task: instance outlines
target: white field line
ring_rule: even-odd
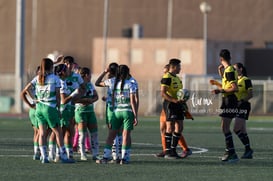
[[[208,152],[208,149],[204,148],[194,147],[189,147],[192,149],[192,153],[195,154],[199,154],[203,153]],[[0,149],[1,151],[10,152],[16,152],[29,151],[31,150],[21,149]],[[162,146],[158,144],[146,143],[133,143],[133,145],[151,146],[157,146],[161,147]],[[0,157],[29,157],[33,155],[10,155],[6,154],[4,155],[0,155]],[[148,154],[143,153],[137,154],[138,153],[134,154],[130,154],[133,156],[152,156],[155,154],[150,154],[146,153]]]
[[[264,127],[258,128],[253,128],[255,127],[252,128],[248,128],[248,130],[259,131],[273,131],[273,128],[262,128]]]

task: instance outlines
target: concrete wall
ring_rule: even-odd
[[[65,54],[74,56],[77,62],[82,65],[91,67],[93,60],[92,44],[95,37],[102,37],[103,33],[103,16],[104,0],[37,0],[37,6],[33,6],[32,0],[26,0],[25,19],[25,72],[35,69],[41,58],[45,56],[56,49]],[[222,0],[208,0],[212,7],[212,11],[208,14],[208,40],[252,42],[252,47],[264,47],[264,41],[273,42],[272,26],[273,12],[273,0],[242,0],[238,1]],[[112,38],[121,37],[123,29],[137,23],[143,25],[143,34],[145,38],[166,38],[167,32],[167,14],[168,0],[111,0],[109,3],[109,23],[108,36]],[[199,9],[199,5],[204,0],[173,0],[172,38],[195,38],[200,39],[203,35],[203,16]],[[1,64],[0,69],[0,73],[14,73],[15,51],[15,32],[16,0],[0,0],[0,60]]]
[[[95,39],[93,46],[94,48],[93,53],[93,73],[95,74],[99,73],[104,70],[109,63],[114,61],[120,64],[126,64],[131,68],[131,72],[137,79],[144,80],[150,79],[151,80],[159,79],[161,77],[164,65],[166,65],[170,58],[177,58],[181,59],[182,63],[182,72],[190,74],[202,74],[203,60],[202,54],[203,48],[202,40],[192,39],[179,39],[170,41],[165,39],[135,39],[116,38],[112,39],[109,39],[107,45],[107,62],[102,61],[103,51],[103,39]]]
[[[217,74],[217,68],[219,64],[219,53],[221,49],[228,48],[231,52],[233,62],[240,62],[244,63],[244,51],[247,45],[243,42],[208,41],[208,49],[207,63],[205,63],[204,56],[204,44],[202,39],[171,39],[173,40],[156,38],[130,39],[126,38],[109,38],[107,41],[106,48],[107,54],[104,56],[104,40],[101,38],[96,38],[93,43],[93,55],[92,60],[93,74],[98,74],[105,69],[110,62],[116,62],[119,64],[127,64],[131,69],[132,74],[135,75],[138,80],[156,80],[161,76],[164,65],[166,65],[171,58],[179,58],[182,62],[182,69],[181,73],[188,74],[193,74],[200,75],[204,74],[204,66],[207,66],[207,70],[208,74]],[[106,57],[106,61],[102,60]]]

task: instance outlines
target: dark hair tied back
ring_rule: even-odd
[[[232,60],[231,59],[231,56],[229,50],[225,49],[222,49],[220,52],[219,56],[228,61]]]
[[[245,66],[241,63],[237,63],[234,65],[238,65],[236,66],[240,69],[242,69],[242,74],[243,76],[247,76],[247,72]]]
[[[56,66],[54,70],[54,73],[59,76],[60,76],[62,72],[66,70],[66,68],[67,68],[65,64],[60,64]]]
[[[80,69],[80,74],[82,78],[86,75],[89,75],[90,73],[90,69],[86,67],[84,67]]]

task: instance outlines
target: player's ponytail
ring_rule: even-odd
[[[47,58],[43,58],[41,62],[40,69],[40,71],[38,73],[38,82],[40,85],[44,85],[47,74],[51,73],[53,67],[53,63],[51,59]]]
[[[119,73],[121,82],[122,80],[121,85],[121,93],[123,91],[125,80],[128,78],[129,74],[129,69],[127,65],[120,65],[119,68]]]
[[[82,78],[83,78],[88,75],[90,75],[91,72],[89,68],[85,67],[81,68],[79,72]]]
[[[114,86],[112,92],[112,106],[114,109],[115,104],[114,106],[115,101],[114,103],[115,99],[115,93],[116,87],[120,79],[119,78],[119,67],[118,65],[117,70],[115,73],[115,79]]]
[[[247,76],[247,72],[246,69],[242,63],[236,63],[237,67],[240,69],[242,69],[242,74],[243,76]]]

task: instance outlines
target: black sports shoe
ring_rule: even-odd
[[[164,158],[169,159],[179,159],[183,157],[179,156],[175,150],[172,150],[170,154],[166,154],[164,157]]]
[[[111,158],[106,158],[102,157],[104,158],[98,159],[97,158],[96,163],[99,164],[106,164],[110,162],[111,160]]]
[[[177,152],[175,151],[177,150],[172,150],[171,155],[175,156],[178,160],[179,159],[183,157],[179,156]]]
[[[176,159],[178,158],[174,155],[170,154],[167,154],[163,157],[166,159]]]
[[[253,157],[253,150],[251,149],[248,150],[247,149],[241,158],[242,159],[252,159]]]
[[[165,156],[165,152],[163,151],[157,154],[154,155],[157,157],[164,157]]]
[[[234,163],[238,161],[239,161],[239,159],[236,153],[230,154],[225,153],[223,157],[222,156],[222,161],[225,162]]]

